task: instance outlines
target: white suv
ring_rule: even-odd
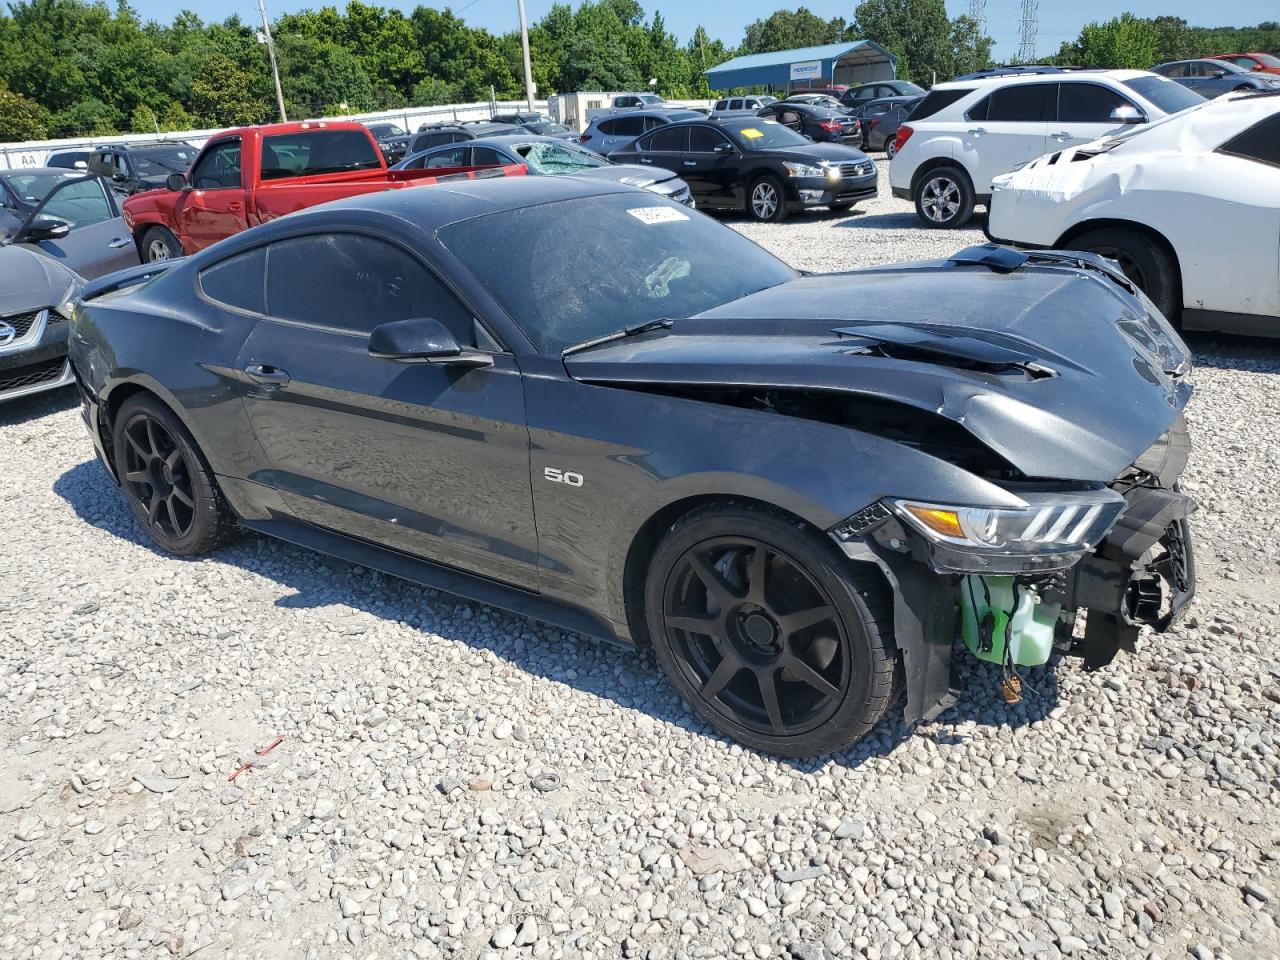
[[[890,174],[893,195],[914,201],[918,215],[929,227],[959,228],[970,218],[975,204],[987,204],[993,178],[1046,153],[1100,138],[1129,125],[1145,123],[1205,101],[1200,95],[1171,80],[1146,71],[1126,70],[1099,71],[1083,70],[1035,74],[1023,73],[936,85],[898,130]]]

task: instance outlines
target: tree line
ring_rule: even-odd
[[[0,18],[0,142],[228,126],[274,119],[274,90],[256,25],[235,16],[209,23],[189,11],[179,12],[170,23],[143,22],[125,0],[110,8],[103,0],[15,0]],[[647,16],[638,0],[584,0],[576,7],[558,3],[530,27],[532,71],[539,96],[577,90],[648,89],[650,79],[669,99],[709,97],[704,71],[735,56],[857,39],[872,39],[899,57],[898,76],[927,85],[988,64],[992,42],[969,17],[948,18],[943,0],[866,0],[855,7],[852,20],[822,18],[804,7],[778,11],[747,26],[739,46],[730,46],[699,25],[685,43],[668,31],[660,12]],[[418,6],[409,13],[352,0],[341,11],[332,5],[281,16],[272,24],[285,100],[290,116],[307,117],[425,105],[522,98],[524,90],[519,33],[498,34],[468,25],[452,11]],[[1167,50],[1186,57],[1208,49],[1275,49],[1280,43],[1273,23],[1250,30],[1205,31],[1169,17],[1141,21],[1127,15],[1107,25],[1091,25],[1057,54],[1064,61],[1106,66],[1152,65]]]

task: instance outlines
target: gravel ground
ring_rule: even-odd
[[[646,653],[633,655],[252,535],[204,560],[163,557],[143,542],[118,491],[95,461],[68,392],[0,408],[0,560],[6,573],[0,618],[0,957],[517,957],[1141,957],[1256,958],[1280,956],[1280,677],[1273,640],[1280,624],[1279,345],[1196,341],[1198,390],[1189,411],[1196,447],[1186,486],[1197,496],[1201,593],[1189,619],[1092,676],[1070,659],[1031,672],[1031,695],[1016,709],[998,703],[996,672],[970,660],[959,706],[913,733],[891,718],[854,751],[819,763],[782,763],[721,740],[689,716]],[[799,217],[780,225],[733,224],[798,266],[823,269],[947,254],[980,234],[927,232],[887,194],[852,216]],[[228,776],[279,736],[285,739],[233,782]]]

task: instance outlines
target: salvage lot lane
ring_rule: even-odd
[[[0,564],[6,575],[0,607],[0,957],[222,956],[607,957],[1179,957],[1273,957],[1280,954],[1280,682],[1275,637],[1280,618],[1280,345],[1201,340],[1190,419],[1196,446],[1186,486],[1196,496],[1201,592],[1187,622],[1095,675],[1068,659],[1031,672],[1028,700],[1013,709],[998,703],[996,670],[967,662],[960,705],[912,734],[892,718],[853,751],[821,763],[781,763],[719,739],[690,717],[646,654],[634,655],[250,535],[208,558],[190,561],[159,555],[142,540],[119,493],[93,458],[69,392],[0,407]],[[797,217],[776,226],[728,222],[798,266],[823,270],[945,254],[981,237],[919,229],[907,204],[885,197],[848,216]],[[233,781],[227,777],[280,735],[286,739]]]

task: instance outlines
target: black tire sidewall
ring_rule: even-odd
[[[226,510],[194,441],[180,420],[163,404],[149,396],[136,396],[126,400],[114,417],[112,440],[115,466],[126,501],[143,532],[160,548],[177,555],[191,555],[205,552],[224,538],[226,525]],[[126,464],[124,430],[139,414],[144,414],[163,426],[182,453],[190,479],[195,506],[193,524],[184,537],[174,538],[157,529],[149,522],[145,508],[125,482]]]
[[[913,199],[918,218],[927,226],[933,229],[957,229],[965,225],[972,216],[975,204],[975,196],[972,184],[968,176],[964,171],[952,166],[944,166],[931,169],[919,176],[913,189]],[[941,176],[946,176],[957,184],[961,197],[961,202],[956,214],[947,222],[936,222],[927,217],[923,210],[923,191],[930,181]]]
[[[783,184],[778,177],[771,174],[755,177],[748,185],[746,200],[746,212],[751,219],[757,222],[779,222],[787,216],[787,200]],[[754,210],[753,195],[756,188],[761,182],[769,182],[774,188],[778,199],[778,203],[773,215],[766,218],[759,217]]]
[[[144,231],[141,242],[143,262],[156,262],[147,259],[147,253],[149,246],[153,241],[160,240],[168,247],[171,259],[184,256],[184,252],[176,236],[165,227],[153,226]]]
[[[883,715],[890,695],[884,687],[886,672],[891,686],[893,654],[861,592],[868,588],[851,577],[848,564],[835,548],[822,542],[821,536],[798,522],[774,516],[770,511],[747,509],[702,511],[676,523],[659,545],[651,559],[644,590],[646,627],[656,656],[669,679],[692,709],[717,731],[752,748],[781,756],[812,757],[839,751],[862,738]],[[820,726],[802,734],[785,737],[767,735],[737,723],[705,702],[682,671],[665,628],[664,603],[667,582],[677,563],[688,549],[708,540],[725,536],[746,536],[768,543],[804,567],[830,597],[845,628],[847,647],[844,652],[850,659],[850,682],[835,713]]]
[[[1169,254],[1150,239],[1137,232],[1120,228],[1103,228],[1082,234],[1063,246],[1067,248],[1096,252],[1110,248],[1123,251],[1131,257],[1142,272],[1145,283],[1143,291],[1171,323],[1176,323],[1179,309],[1180,294],[1177,270]]]

